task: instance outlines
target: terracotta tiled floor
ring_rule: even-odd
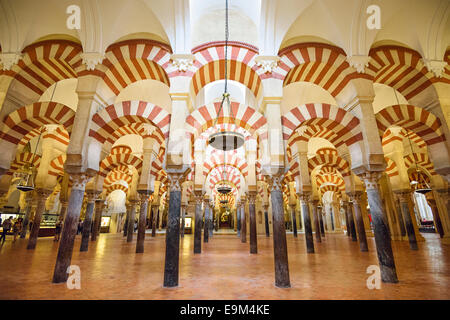
[[[35,252],[26,250],[26,240],[18,240],[14,245],[10,239],[0,248],[0,299],[7,299],[450,299],[450,245],[442,245],[436,234],[424,234],[426,241],[419,243],[419,251],[411,251],[407,242],[393,242],[394,253],[400,282],[396,284],[382,284],[381,290],[369,290],[366,286],[366,268],[372,264],[377,264],[374,239],[369,239],[369,253],[360,253],[358,244],[342,234],[327,235],[323,243],[315,243],[316,254],[306,254],[303,234],[297,239],[288,234],[289,265],[292,289],[282,289],[274,287],[273,253],[272,238],[258,236],[258,255],[249,255],[249,243],[244,244],[234,235],[217,235],[207,244],[202,244],[202,255],[193,255],[193,235],[186,235],[181,243],[180,264],[180,287],[167,289],[162,287],[164,262],[165,236],[160,234],[154,239],[147,234],[144,254],[135,255],[135,242],[127,244],[121,235],[102,234],[96,243],[91,242],[88,252],[79,253],[80,235],[76,240],[72,263],[81,268],[81,290],[68,290],[65,284],[52,284],[51,280],[58,246],[49,238],[39,238]]]

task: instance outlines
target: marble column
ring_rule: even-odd
[[[319,207],[317,208],[320,221],[321,237],[324,238],[325,238],[325,229],[323,217],[324,209],[322,205],[319,209]]]
[[[418,248],[416,236],[411,215],[409,211],[409,207],[408,203],[411,198],[411,190],[404,190],[402,191],[396,191],[395,193],[398,197],[403,218],[405,225],[406,232],[408,236],[410,249],[413,250],[418,250]]]
[[[207,243],[209,240],[209,210],[210,212],[209,205],[209,200],[205,200],[203,203],[204,207],[204,233],[203,242]]]
[[[257,235],[256,214],[255,206],[256,196],[256,192],[249,192],[248,201],[249,199],[249,205],[250,227],[250,253],[252,254],[256,254],[257,252]]]
[[[281,176],[269,177],[269,186],[271,190],[272,218],[273,216],[273,240],[274,254],[275,276],[275,286],[282,288],[289,288],[290,284],[288,260],[287,246],[285,226],[283,204],[281,181]]]
[[[437,232],[440,236],[440,238],[443,238],[444,234],[444,232],[441,219],[440,218],[436,202],[434,199],[427,199],[428,204],[430,205],[433,216],[435,227]]]
[[[185,214],[186,206],[187,205],[183,204],[181,206],[181,226],[180,235],[183,239],[184,238],[185,228]]]
[[[247,226],[246,222],[245,205],[245,199],[242,203],[241,212],[241,241],[242,243],[246,243],[246,236]]]
[[[365,229],[361,208],[361,202],[362,192],[359,191],[348,194],[353,205],[353,209],[356,222],[357,223],[355,223],[361,252],[366,252],[368,251],[368,247]],[[351,207],[349,211],[351,214]]]
[[[268,210],[269,206],[267,203],[265,206],[264,204],[264,213],[265,223],[265,227],[266,237],[270,237],[270,233],[269,220]]]
[[[351,228],[349,222],[349,211],[347,210],[345,210],[345,219],[347,234],[348,237],[351,237]]]
[[[147,220],[146,222],[149,198],[152,193],[152,191],[148,190],[139,190],[140,206],[139,214],[138,229],[136,248],[136,253],[143,253],[144,251],[145,232],[146,228]]]
[[[351,237],[353,239],[351,240],[356,242],[358,239],[357,240],[356,228],[354,220],[354,218],[352,210],[351,205],[349,202],[345,201],[344,204],[344,209],[348,214],[350,231]]]
[[[405,225],[403,220],[401,207],[399,199],[396,199],[394,198],[395,207],[398,221],[399,223],[401,236],[403,237],[406,236],[406,230]]]
[[[290,204],[291,210],[292,228],[294,238],[295,237],[297,237],[297,225],[296,216],[296,212],[295,210],[296,206],[297,205],[293,204],[291,206]]]
[[[320,220],[317,207],[319,202],[318,200],[313,200],[312,203],[312,208],[314,220],[315,230],[316,241],[319,242],[321,242]]]
[[[209,214],[209,230],[208,228],[209,235],[209,239],[212,239],[213,235],[214,228],[213,223],[214,208],[214,204],[213,200],[210,200],[209,209],[210,207]]]
[[[237,216],[237,235],[240,239],[241,233],[241,212],[240,207],[241,205],[239,201],[236,206]]]
[[[154,237],[156,236],[156,232],[158,216],[158,206],[156,205],[152,205],[151,208],[153,216],[152,229],[152,231],[151,236]]]
[[[389,232],[389,228],[384,221],[383,216],[383,210],[378,185],[378,181],[381,176],[381,172],[371,171],[373,172],[366,172],[360,175],[363,181],[364,181],[374,228],[374,234],[382,281],[390,283],[397,283],[398,281],[395,264],[393,253],[391,245],[391,240]]]
[[[126,217],[123,230],[123,235],[124,237],[127,236],[128,228],[128,224],[130,219],[131,209],[131,204],[130,202],[126,200]]]
[[[36,211],[34,217],[32,228],[30,234],[28,243],[27,248],[32,250],[35,249],[40,228],[40,224],[42,219],[42,216],[45,210],[45,203],[48,197],[53,191],[40,188],[36,189],[37,199],[37,206]]]
[[[203,218],[202,207],[203,197],[204,195],[202,191],[200,191],[196,190],[195,192],[194,190],[195,196],[196,205],[195,210],[195,215],[194,236],[194,254],[199,253],[201,253],[201,246],[202,224],[202,216]]]
[[[105,200],[101,199],[97,199],[95,202],[95,213],[93,231],[91,235],[91,241],[96,241],[97,237],[99,236],[101,225],[101,221],[103,209],[105,204]]]
[[[130,213],[128,221],[127,230],[127,242],[131,242],[133,241],[134,229],[135,222],[136,206],[138,202],[138,200],[136,199],[131,199],[129,200],[130,204]]]
[[[96,199],[98,195],[98,193],[92,191],[88,191],[86,192],[87,196],[87,203],[85,215],[85,218],[83,222],[82,236],[81,241],[80,248],[80,252],[83,252],[88,251],[90,233],[91,231],[92,221],[92,217],[94,209],[94,204]]]
[[[33,199],[33,195],[34,191],[33,191],[26,193],[26,203],[27,203],[26,207],[25,218],[24,216],[23,226],[21,231],[20,238],[25,238],[26,236],[27,231],[31,213]]]
[[[85,190],[85,185],[91,178],[91,176],[84,174],[70,174],[73,183],[70,195],[68,208],[63,227],[54,271],[53,278],[53,283],[57,283],[66,282],[68,277],[67,268],[70,266],[75,238]]]
[[[181,195],[181,180],[183,176],[183,173],[178,172],[174,173],[168,173],[170,195],[169,200],[169,205],[168,222],[166,232],[166,245],[165,256],[164,279],[163,287],[174,287],[178,286],[179,278],[179,247],[180,231],[179,233],[180,221]]]
[[[309,204],[308,204],[311,195],[308,193],[301,193],[303,194],[299,194],[300,202],[302,210],[305,234],[306,246],[308,254],[309,253],[314,253],[314,244],[313,239],[311,222]]]

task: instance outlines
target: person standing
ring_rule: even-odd
[[[4,243],[6,239],[6,235],[9,230],[11,229],[12,223],[12,216],[9,217],[9,218],[4,221],[2,225],[3,229],[2,233],[0,237],[0,242],[3,238],[3,242],[1,243]]]
[[[15,242],[18,234],[22,231],[23,225],[23,218],[18,218],[16,222],[14,223],[13,228],[13,233],[14,237],[13,242]]]
[[[60,235],[62,228],[62,222],[63,221],[59,220],[56,222],[55,229],[55,234],[54,241],[59,241],[60,237]]]

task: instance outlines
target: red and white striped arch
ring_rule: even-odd
[[[338,186],[341,191],[344,191],[345,189],[345,184],[344,180],[340,177],[336,175],[332,175],[328,174],[326,175],[317,175],[316,178],[317,186],[318,184],[319,188],[328,184],[330,184]]]
[[[129,185],[130,185],[132,181],[132,177],[131,175],[117,169],[117,168],[111,171],[110,171],[104,181],[104,186],[107,187],[119,181],[124,181]]]
[[[214,168],[218,166],[223,165],[225,161],[224,152],[214,149],[211,153],[209,153],[203,165],[204,170],[203,173],[204,176],[207,176],[210,171]],[[244,177],[246,177],[248,173],[248,165],[245,159],[240,157],[236,150],[226,152],[226,165],[232,166],[236,168],[241,172]]]
[[[103,177],[107,177],[108,173],[119,165],[132,166],[140,173],[142,166],[142,159],[134,155],[130,154],[115,154],[108,156],[100,162],[99,175]]]
[[[426,170],[430,175],[437,175],[437,173],[435,172],[433,163],[431,162],[427,153],[412,153],[414,154],[409,154],[405,156],[404,157],[405,164],[408,169],[413,168],[415,168],[416,164],[421,168]]]
[[[105,142],[107,151],[120,137],[131,134],[135,134],[140,136],[144,139],[149,137],[155,139],[159,146],[162,146],[162,149],[165,149],[164,144],[165,146],[165,138],[160,130],[154,130],[150,136],[146,130],[144,123],[133,123],[119,128],[110,135]]]
[[[318,134],[325,134],[321,131],[313,133],[315,129],[325,128],[330,131],[333,131],[334,135],[330,136],[336,144],[337,146],[345,143],[348,147],[349,146],[363,139],[360,127],[360,123],[359,119],[343,109],[328,104],[320,103],[311,103],[293,108],[286,114],[282,117],[283,137],[286,141],[291,137],[299,126],[304,124],[308,126],[311,121],[311,133]]]
[[[343,191],[336,185],[326,185],[319,189],[322,195],[326,192],[329,191],[334,193],[339,197]]]
[[[374,82],[384,84],[392,87],[399,91],[407,100],[409,100],[430,86],[435,82],[441,81],[442,82],[450,83],[450,75],[445,71],[442,78],[436,78],[432,72],[428,71],[427,67],[423,63],[421,55],[417,52],[411,49],[395,46],[383,46],[377,48],[371,49],[369,53],[371,57],[368,68],[365,70],[370,70],[375,73]]]
[[[398,169],[396,163],[388,157],[385,156],[384,158],[386,162],[386,167],[385,171],[389,178],[391,178],[395,177],[399,175]]]
[[[124,145],[119,145],[115,146],[111,149],[110,154],[113,155],[117,154],[126,153],[131,154],[132,152],[132,151],[131,147]]]
[[[49,175],[57,177],[65,175],[64,174],[64,164],[66,160],[66,155],[64,154],[62,154],[57,157],[56,157],[51,161],[49,166],[48,173]]]
[[[62,40],[49,40],[36,43],[29,46],[23,50],[23,58],[9,70],[3,71],[3,74],[8,75],[14,78],[18,85],[18,89],[22,94],[35,100],[40,96],[53,84],[61,80],[77,77],[75,69],[82,64],[80,53],[83,51],[81,45],[70,41]]]
[[[218,112],[220,107],[220,103],[209,104],[198,108],[189,115],[186,119],[187,126],[186,127],[187,134],[191,139],[192,143],[203,132],[214,125],[214,123],[220,124],[227,123],[234,124],[248,131],[251,135],[258,136],[260,140],[267,140],[268,133],[267,128],[267,121],[264,116],[251,107],[235,102],[231,102],[231,107],[234,118],[231,116],[230,112],[227,108],[223,108],[218,116]]]
[[[329,153],[323,153],[321,154],[317,154],[312,158],[308,160],[308,166],[310,173],[317,167],[324,165],[337,168],[336,169],[340,172],[343,177],[349,176],[351,173],[349,165],[347,161],[335,154]]]
[[[7,175],[11,175],[18,170],[20,170],[23,166],[27,165],[31,165],[35,167],[36,169],[39,168],[41,157],[37,154],[33,156],[33,153],[29,152],[23,152],[18,154],[17,154],[15,158],[11,164],[10,168],[7,173]]]
[[[54,102],[39,102],[22,107],[8,115],[3,121],[4,125],[0,133],[0,138],[14,144],[19,144],[24,136],[36,129],[38,129],[44,125],[49,124],[59,124],[63,125],[65,130],[70,134],[74,122],[75,112],[67,106]]]
[[[384,133],[382,137],[382,146],[386,146],[390,143],[394,141],[398,141],[402,142],[404,140],[402,139],[407,139],[411,140],[411,142],[415,144],[420,148],[426,148],[426,144],[424,140],[414,132],[402,128],[400,129],[398,134],[393,132],[392,133],[391,127],[384,132]]]
[[[381,138],[389,127],[394,125],[412,131],[422,138],[425,143],[429,145],[445,141],[445,137],[441,127],[441,123],[439,119],[431,113],[424,109],[410,105],[395,105],[383,109],[376,114],[376,120]]]
[[[185,75],[192,76],[191,85],[191,91],[196,95],[207,84],[217,80],[221,80],[225,78],[225,67],[224,63],[225,55],[225,49],[224,42],[214,42],[192,49],[195,56],[194,64]],[[243,45],[236,42],[230,41],[228,45],[227,59],[228,63],[227,78],[241,83],[251,90],[257,98],[261,92],[261,79],[258,73],[258,69],[253,58],[257,55],[257,49],[247,45]]]
[[[128,191],[128,187],[120,183],[116,183],[107,187],[106,190],[107,195],[108,195],[114,191],[119,190],[123,191],[126,195]]]
[[[124,101],[109,106],[94,114],[92,118],[93,123],[92,124],[89,135],[98,141],[103,144],[108,138],[113,138],[113,134],[119,129],[135,123],[148,123],[156,126],[156,130],[160,130],[160,134],[167,139],[169,134],[170,114],[160,107],[148,102],[142,101]]]
[[[311,82],[321,87],[329,92],[335,98],[345,87],[351,79],[358,78],[363,78],[372,79],[374,75],[372,71],[362,74],[358,74],[347,62],[345,52],[340,48],[325,44],[315,43],[305,43],[291,46],[282,50],[279,54],[281,60],[276,71],[275,77],[283,79],[285,86],[298,81]]]
[[[210,188],[212,188],[219,182],[223,181],[224,177],[226,178],[226,181],[228,181],[235,185],[238,188],[245,182],[240,179],[244,179],[240,171],[236,168],[232,166],[225,165],[225,172],[223,166],[218,166],[212,169],[208,174],[206,181],[210,184]]]
[[[170,48],[158,42],[149,40],[129,40],[113,44],[106,50],[105,57],[101,65],[97,66],[98,72],[103,79],[104,85],[109,92],[105,93],[105,96],[116,96],[125,88],[129,85],[140,80],[152,79],[163,83],[170,87],[169,77],[168,73],[174,72],[175,68],[170,61]]]

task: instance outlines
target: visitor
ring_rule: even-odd
[[[59,220],[56,222],[55,229],[55,234],[54,241],[59,241],[60,237],[60,235],[62,228],[62,222],[63,221]]]
[[[78,225],[77,232],[77,236],[82,230],[83,222],[80,218]]]
[[[0,237],[0,242],[3,238],[3,242],[1,243],[4,243],[6,239],[6,235],[9,231],[11,229],[12,223],[12,216],[11,216],[3,222],[2,226],[3,228],[2,233]]]
[[[134,227],[134,231],[135,233],[138,227],[138,222],[139,221],[135,220]]]
[[[18,218],[16,222],[14,223],[13,228],[13,236],[14,234],[13,242],[15,242],[18,234],[22,231],[23,225],[23,218]]]

